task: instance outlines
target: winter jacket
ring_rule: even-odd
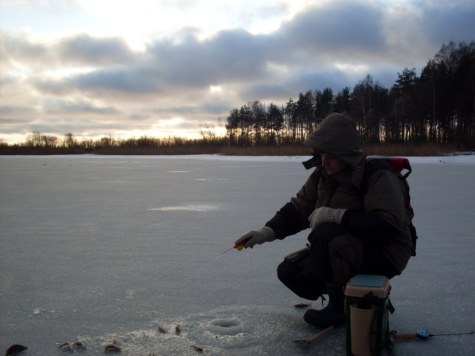
[[[390,170],[379,170],[365,178],[365,154],[359,149],[357,132],[352,120],[342,114],[332,114],[321,123],[305,143],[313,147],[316,152],[334,155],[348,163],[349,168],[340,174],[330,177],[325,174],[324,170],[317,168],[290,202],[284,205],[266,225],[273,229],[276,238],[281,239],[310,227],[307,219],[315,209],[323,206],[347,209],[340,224],[347,229],[350,241],[352,252],[351,259],[361,262],[363,249],[366,244],[375,244],[381,246],[383,253],[399,275],[404,269],[411,255],[412,243],[409,227],[409,223],[404,204],[404,185]]]

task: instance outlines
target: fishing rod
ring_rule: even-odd
[[[251,235],[250,237],[246,239],[238,244],[234,244],[234,246],[222,252],[216,256],[216,260],[217,259],[228,252],[234,249],[239,250],[239,251],[243,249],[245,245],[252,237]]]

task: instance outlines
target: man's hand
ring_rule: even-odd
[[[325,222],[340,224],[343,216],[347,209],[337,209],[326,207],[321,207],[316,209],[315,209],[308,219],[310,223],[310,227],[312,230],[317,226]]]
[[[269,242],[275,240],[274,231],[269,227],[265,226],[256,230],[252,230],[248,232],[235,241],[235,246],[239,245],[244,244],[244,248],[253,248],[257,244],[261,244],[265,242]]]

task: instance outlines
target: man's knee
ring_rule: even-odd
[[[278,265],[277,270],[277,275],[280,281],[284,282],[290,280],[296,276],[297,271],[294,263],[286,262],[288,261],[283,261]]]
[[[311,268],[305,268],[300,263],[284,261],[277,266],[277,274],[280,281],[287,287],[300,297],[311,300],[317,300],[325,291],[325,285],[315,274]]]

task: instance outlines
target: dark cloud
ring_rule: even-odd
[[[28,105],[0,105],[0,124],[3,131],[14,133],[18,125],[25,125],[29,123],[34,118],[36,114],[35,110]]]
[[[194,37],[187,38],[185,42],[177,44],[167,41],[156,42],[149,47],[146,54],[136,54],[136,59],[133,64],[100,68],[84,74],[75,75],[64,79],[63,83],[54,82],[48,83],[40,82],[41,89],[50,91],[67,90],[77,89],[92,92],[157,93],[165,92],[179,94],[179,90],[192,90],[231,81],[244,82],[264,78],[266,60],[263,54],[265,50],[265,44],[260,43],[260,38],[243,31],[223,31],[208,41],[200,41]]]
[[[448,2],[440,1],[433,5],[425,6],[421,8],[424,13],[423,20],[421,24],[421,29],[427,31],[428,35],[432,42],[440,45],[453,40],[458,42],[463,41],[469,42],[475,40],[475,1],[458,1],[457,6],[452,2]]]
[[[18,62],[23,64],[34,65],[39,61],[41,62],[45,59],[49,59],[49,49],[45,44],[36,43],[22,35],[15,35],[3,30],[0,33],[0,63],[4,66],[8,65],[12,61]]]
[[[261,40],[261,36],[255,36],[243,30],[234,30],[230,31],[222,31],[210,39],[201,42],[194,36],[188,37],[184,42],[177,44],[165,41],[156,42],[148,48],[148,52],[152,57],[153,64],[157,70],[157,74],[165,83],[174,84],[184,84],[193,86],[217,84],[231,80],[242,81],[261,78],[265,63],[265,43]]]
[[[81,34],[60,41],[57,45],[58,54],[62,60],[68,63],[76,63],[88,65],[105,65],[121,63],[129,63],[134,57],[134,55],[126,44],[124,40],[117,37],[107,38],[95,38],[86,34]]]
[[[338,53],[354,49],[361,51],[369,51],[381,50],[386,45],[382,33],[382,9],[369,4],[354,2],[336,2],[324,7],[316,7],[298,15],[293,20],[286,24],[282,28],[275,36],[275,40],[281,42],[283,49],[317,53],[330,50]]]
[[[213,115],[218,115],[223,113],[228,112],[231,105],[230,103],[212,102],[207,102],[199,106],[201,112],[202,112]]]
[[[153,71],[151,71],[146,68],[132,66],[128,67],[124,67],[95,70],[86,74],[76,75],[67,79],[68,84],[78,88],[79,90],[92,93],[97,92],[121,92],[130,94],[133,93],[141,94],[139,93],[160,92],[160,82]]]
[[[19,108],[19,110],[15,110],[8,113],[0,112],[0,124],[2,128],[2,132],[9,133],[14,133],[18,131],[18,126],[26,126],[31,123],[31,122],[34,117],[31,113],[29,115],[25,115],[25,111],[23,108]]]
[[[94,66],[130,63],[135,58],[135,54],[133,53],[122,39],[116,37],[106,38],[96,38],[86,34],[82,34],[62,39],[54,44],[47,44],[34,41],[23,35],[14,35],[4,31],[0,31],[0,40],[2,44],[0,47],[0,62],[5,63],[10,60],[23,63],[34,68],[37,67],[53,69],[59,66],[68,65],[73,65]]]
[[[39,93],[49,95],[49,94],[53,95],[64,96],[69,95],[73,90],[67,85],[67,81],[63,79],[59,80],[58,78],[57,80],[41,76],[36,78],[32,78],[29,82],[32,88]]]
[[[116,95],[123,96],[134,94],[138,95],[142,94],[159,93],[162,88],[155,72],[150,70],[145,67],[135,66],[119,66],[117,67],[105,67],[81,74],[70,75],[61,79],[50,79],[43,77],[38,78],[31,81],[32,85],[40,92],[63,96],[80,92],[91,97],[111,98]]]
[[[72,100],[52,99],[48,99],[43,102],[43,111],[46,113],[62,113],[66,112],[70,113],[93,114],[110,115],[114,115],[118,113],[118,111],[112,107],[103,107],[95,105],[89,101],[81,100]]]

